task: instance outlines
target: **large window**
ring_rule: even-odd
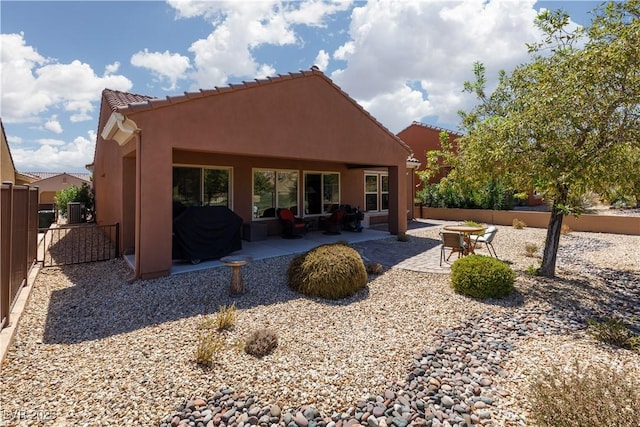
[[[280,208],[290,208],[297,216],[298,194],[298,171],[274,170],[254,170],[253,177],[253,205],[254,217],[259,218],[272,218],[276,217],[276,211]]]
[[[313,215],[326,214],[331,212],[340,202],[340,175],[337,173],[324,173],[306,172],[304,178],[304,192],[305,214]]]
[[[365,175],[365,207],[366,211],[377,211],[388,210],[389,206],[389,181],[387,173],[377,173],[367,172]]]
[[[231,169],[227,168],[206,168],[177,166],[173,168],[173,201],[182,203],[187,206],[223,206],[230,207],[230,183]]]

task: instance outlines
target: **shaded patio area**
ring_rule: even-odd
[[[317,230],[307,233],[304,237],[297,239],[285,239],[280,236],[269,236],[266,240],[254,241],[242,241],[242,249],[234,252],[230,255],[252,257],[253,260],[257,260],[302,253],[320,245],[339,242],[345,242],[354,247],[365,257],[372,261],[381,262],[386,268],[402,261],[404,268],[419,271],[425,271],[425,265],[433,266],[438,270],[448,273],[449,267],[444,265],[441,270],[438,265],[439,259],[439,241],[423,238],[418,252],[414,254],[389,252],[382,243],[376,244],[374,242],[387,239],[396,240],[396,236],[391,235],[386,229],[386,223],[375,228],[367,228],[360,232],[343,231],[340,235],[329,235]],[[187,261],[174,261],[171,270],[171,275],[199,271],[224,266],[221,260],[202,260],[204,261],[194,265]],[[409,222],[407,234],[411,235],[412,231],[441,225],[439,221],[414,220]],[[132,269],[134,262],[134,254],[123,256]],[[423,267],[417,266],[411,266],[417,263]],[[438,249],[431,252],[424,252],[434,249]]]

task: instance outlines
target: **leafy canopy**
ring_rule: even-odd
[[[541,272],[545,276],[553,276],[562,219],[565,214],[581,214],[578,200],[590,190],[604,195],[614,187],[619,191],[640,195],[640,62],[640,0],[631,0],[626,2],[611,2],[600,6],[595,12],[596,16],[588,28],[571,33],[566,30],[569,19],[567,13],[545,11],[537,17],[537,25],[547,35],[541,43],[528,45],[532,61],[517,67],[510,75],[501,71],[497,87],[489,96],[486,92],[485,67],[479,63],[474,65],[475,81],[465,83],[465,91],[475,94],[480,103],[470,112],[461,112],[462,126],[467,134],[458,141],[457,153],[450,152],[446,160],[454,169],[454,179],[478,185],[500,177],[509,187],[522,189],[535,187],[553,205]]]

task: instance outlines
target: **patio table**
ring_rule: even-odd
[[[486,231],[486,227],[482,226],[455,225],[448,225],[443,227],[444,230],[462,233],[464,236],[464,240],[467,245],[467,248],[463,254],[464,255],[475,254],[475,242],[469,237],[474,234]]]

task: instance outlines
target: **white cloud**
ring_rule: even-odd
[[[472,107],[473,98],[462,93],[464,81],[473,79],[473,62],[480,61],[486,65],[488,78],[494,83],[500,69],[509,70],[528,59],[525,43],[538,39],[540,35],[533,22],[537,12],[533,7],[535,0],[493,0],[486,2],[467,0],[458,2],[436,1],[369,2],[357,5],[352,12],[349,34],[350,39],[333,52],[333,58],[347,61],[346,65],[331,74],[332,79],[368,109],[394,133],[426,115],[437,115],[443,123],[458,123],[456,111]]]
[[[65,145],[65,141],[57,139],[49,138],[41,138],[36,140],[37,143],[43,146],[47,145],[50,146],[60,146]]]
[[[77,170],[79,165],[83,166],[92,162],[93,158],[96,135],[95,131],[89,131],[88,137],[78,136],[70,142],[55,140],[38,140],[41,146],[36,149],[27,149],[19,147],[11,147],[12,155],[16,168],[20,171],[35,171],[39,170],[50,171],[73,171]]]
[[[60,123],[57,119],[57,116],[54,115],[44,124],[44,128],[52,132],[57,134],[61,134],[63,131],[63,129]]]
[[[258,62],[254,56],[254,50],[264,45],[279,46],[298,44],[302,43],[295,30],[296,25],[323,27],[328,16],[350,8],[350,2],[326,2],[316,1],[287,3],[272,1],[248,2],[210,2],[169,0],[168,3],[175,8],[179,17],[202,17],[212,23],[214,29],[208,37],[193,42],[189,50],[193,55],[193,64],[194,70],[190,75],[194,82],[194,87],[209,87],[228,83],[229,77],[261,77],[267,70],[275,70],[272,64]]]
[[[326,51],[322,50],[321,49],[315,59],[314,63],[320,70],[324,72],[327,68],[329,63],[329,55]]]
[[[43,57],[32,47],[27,45],[22,34],[0,34],[2,77],[2,89],[0,107],[0,114],[6,123],[31,122],[40,122],[38,115],[53,109],[61,109],[79,117],[84,117],[90,114],[100,99],[101,92],[105,87],[125,91],[132,89],[132,82],[124,76],[108,74],[102,77],[96,75],[90,65],[76,60],[66,64],[58,63],[54,60]]]
[[[84,121],[89,121],[93,119],[94,118],[90,115],[86,113],[79,113],[77,114],[72,114],[69,118],[72,123],[76,123]]]
[[[168,51],[162,52],[149,52],[145,47],[144,51],[140,51],[134,54],[131,58],[131,64],[135,66],[149,69],[161,80],[169,80],[170,87],[162,89],[167,90],[175,90],[178,80],[186,78],[186,70],[191,67],[189,58],[176,53],[173,54]]]
[[[23,138],[19,136],[9,135],[7,135],[7,142],[10,144],[8,145],[21,144],[23,143]]]
[[[119,70],[120,66],[120,62],[117,61],[112,64],[108,64],[105,68],[105,75],[107,75],[115,73]]]

